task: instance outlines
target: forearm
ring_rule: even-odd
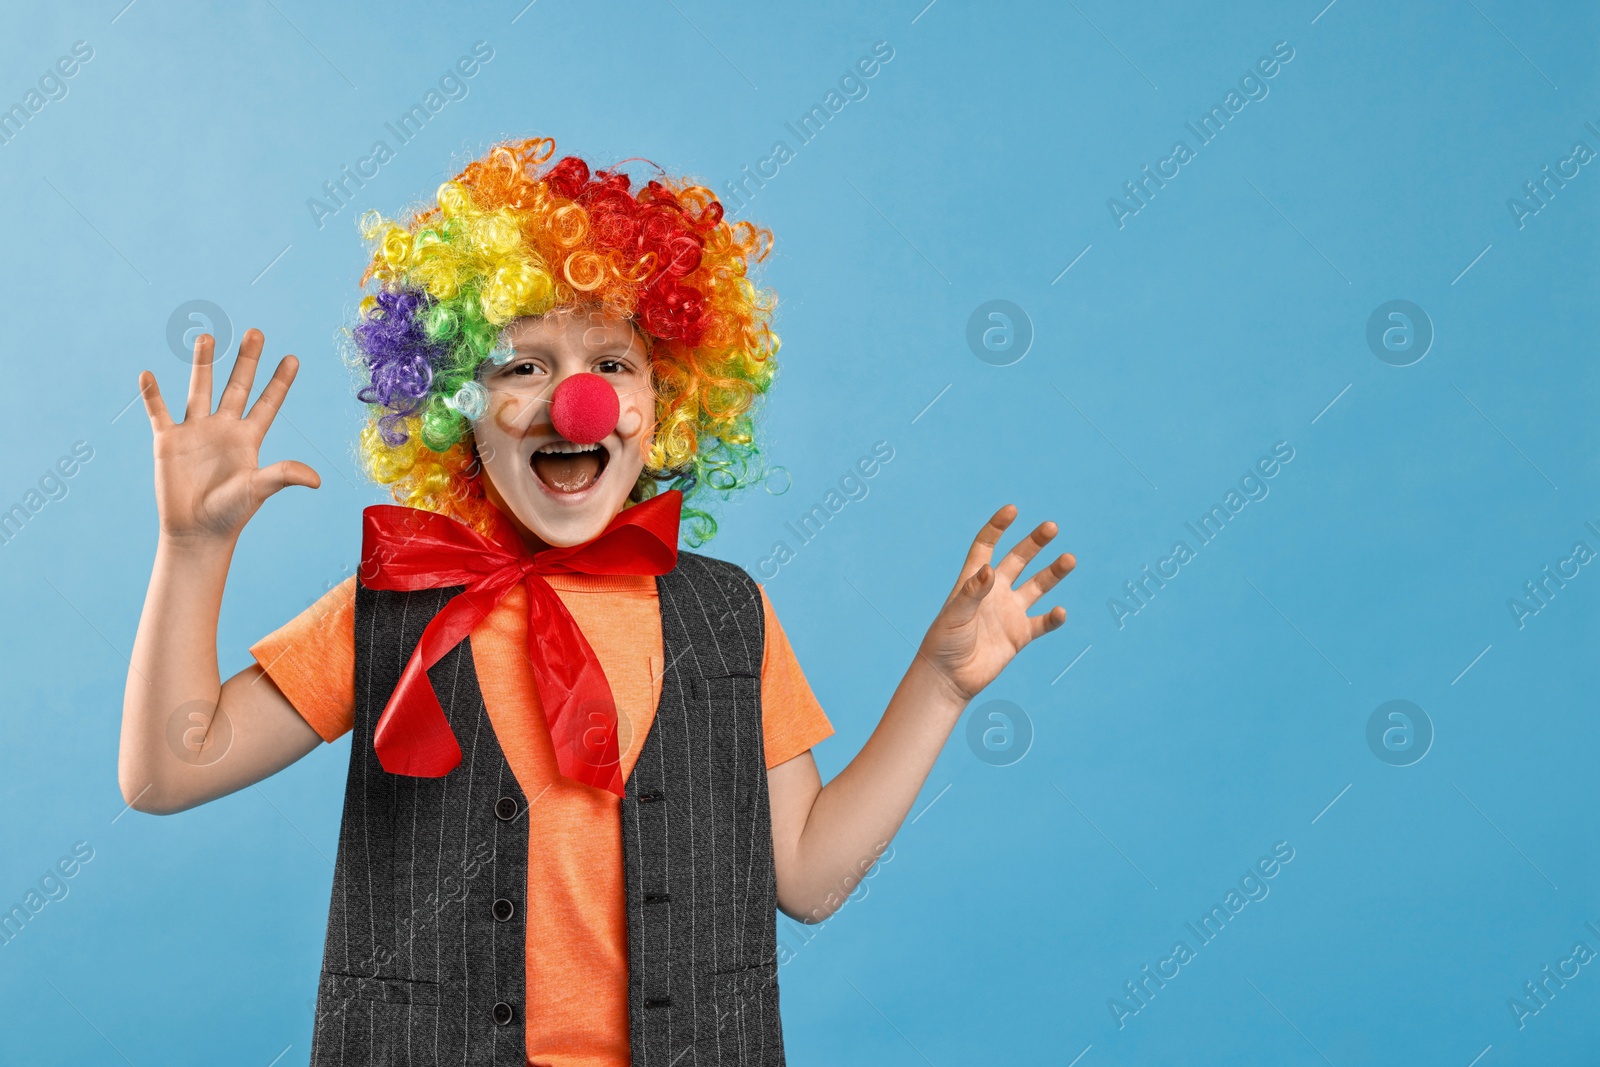
[[[785,912],[804,921],[820,921],[836,910],[886,848],[909,812],[967,703],[923,656],[917,655],[892,697],[876,729],[856,757],[817,794],[785,868],[793,875],[780,886],[780,904]]]
[[[221,600],[234,547],[233,540],[172,541],[163,536],[158,544],[151,580],[134,644],[125,692],[119,758],[119,780],[125,799],[142,811],[170,811],[189,805],[194,767],[167,743],[177,716],[176,732],[209,729],[221,692],[216,639]]]

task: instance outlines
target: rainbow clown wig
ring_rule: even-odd
[[[643,474],[629,496],[635,502],[654,496],[664,482],[684,493],[686,539],[697,546],[715,535],[715,519],[688,502],[703,487],[726,492],[752,484],[764,474],[753,432],[753,404],[773,382],[779,341],[769,325],[776,294],[755,288],[746,271],[770,252],[772,233],[743,221],[730,224],[710,189],[663,175],[632,191],[629,177],[615,169],[594,171],[575,155],[555,161],[552,138],[501,143],[439,187],[435,203],[414,211],[404,225],[369,211],[358,224],[374,255],[361,283],[379,283],[360,303],[360,321],[348,331],[369,417],[359,440],[363,466],[402,505],[448,514],[489,536],[501,520],[484,493],[470,425],[486,399],[476,375],[485,360],[506,358],[500,331],[518,317],[582,308],[631,319],[648,343],[658,425]]]

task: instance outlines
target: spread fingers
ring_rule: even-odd
[[[1045,521],[1035,528],[1030,534],[1011,549],[996,568],[1001,578],[1009,585],[1015,581],[1025,567],[1059,532],[1057,525],[1052,521]]]

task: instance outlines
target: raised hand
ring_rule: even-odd
[[[175,423],[168,412],[153,374],[147,370],[139,375],[139,384],[154,435],[155,489],[162,536],[173,541],[232,541],[267,498],[289,484],[319,488],[320,476],[304,462],[285,460],[260,469],[259,448],[296,374],[298,362],[293,355],[285,356],[251,409],[245,413],[264,342],[262,332],[250,328],[243,337],[235,363],[214,414],[212,410],[214,337],[203,333],[196,339],[186,410],[182,423]]]
[[[993,681],[1024,646],[1034,639],[1065,624],[1066,609],[1058,605],[1043,615],[1029,616],[1026,611],[1075,567],[1075,557],[1065,553],[1016,588],[1011,588],[1026,565],[1057,535],[1056,523],[1046,521],[1008,552],[997,567],[991,564],[994,548],[1017,514],[1015,506],[1009,504],[1001,508],[978,533],[962,567],[958,580],[923,640],[920,652],[965,702]]]

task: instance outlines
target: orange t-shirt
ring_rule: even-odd
[[[526,915],[527,1063],[541,1067],[627,1067],[630,1061],[627,994],[627,947],[619,798],[609,792],[561,778],[526,654],[527,592],[519,583],[469,635],[485,708],[511,769],[529,801],[529,853]],[[630,773],[654,716],[661,689],[664,658],[656,580],[648,575],[549,575],[547,579],[596,652],[618,708],[622,774]],[[249,650],[299,713],[329,743],[353,728],[355,579],[351,577]],[[834,732],[802,673],[763,589],[765,638],[761,685],[766,765],[770,768],[801,754]]]

